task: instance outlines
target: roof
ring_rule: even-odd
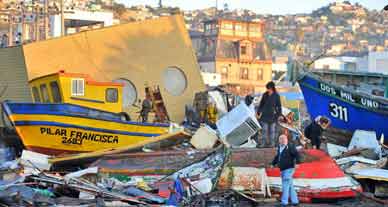
[[[81,78],[85,79],[86,83],[90,85],[107,86],[124,86],[124,84],[123,83],[109,82],[99,82],[92,79],[90,75],[86,74],[78,73],[66,73],[65,71],[61,70],[60,71],[46,75],[39,77],[33,79],[28,82],[31,83],[37,80],[52,76],[68,77],[77,78]]]
[[[266,24],[262,21],[260,22],[254,21],[240,20],[228,18],[213,18],[213,19],[202,21],[205,23],[209,23],[222,21],[237,22],[245,23],[254,24],[258,24],[262,25]]]

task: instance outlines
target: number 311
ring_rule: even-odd
[[[348,121],[348,111],[346,107],[338,105],[335,103],[330,103],[329,105],[331,117],[332,115],[335,118],[337,118],[346,122]]]

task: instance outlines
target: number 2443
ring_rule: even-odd
[[[334,116],[332,117],[337,118],[346,122],[348,121],[348,111],[346,107],[338,105],[339,104],[334,103],[330,103],[329,106],[331,116]]]

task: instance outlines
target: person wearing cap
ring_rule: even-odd
[[[323,131],[327,129],[329,127],[330,123],[330,119],[326,117],[322,116],[318,116],[315,120],[306,127],[304,131],[304,135],[307,139],[311,140],[311,143],[314,149],[320,149],[321,142],[321,138]]]

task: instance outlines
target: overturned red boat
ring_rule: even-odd
[[[359,183],[345,174],[330,156],[323,151],[311,149],[309,150],[304,150],[300,153],[302,158],[302,163],[296,168],[294,176],[294,185],[297,191],[300,201],[308,203],[315,200],[328,199],[339,199],[355,197],[357,191],[363,191]],[[266,148],[268,149],[244,149],[234,150],[232,156],[232,165],[242,167],[266,167],[266,172],[271,190],[275,195],[280,195],[281,191],[281,181],[279,168],[272,168],[268,167],[272,160],[276,152],[275,149]]]

